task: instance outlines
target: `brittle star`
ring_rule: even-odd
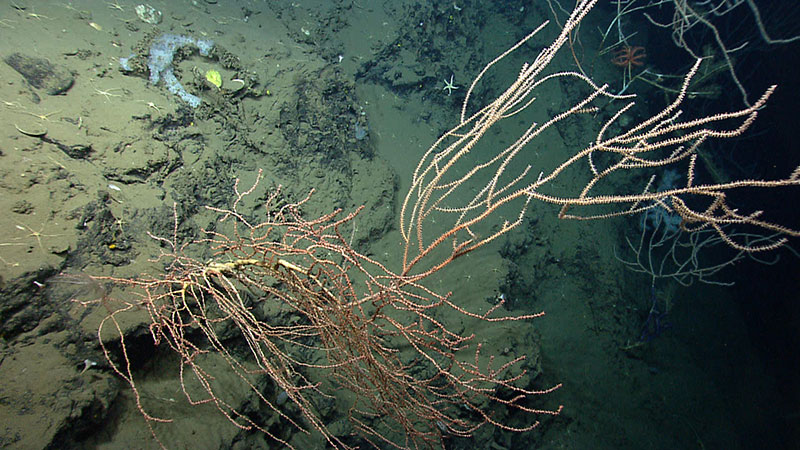
[[[20,222],[18,225],[15,225],[16,228],[22,231],[29,231],[30,233],[27,237],[34,237],[36,240],[41,251],[45,253],[42,243],[41,238],[44,237],[57,237],[63,235],[53,235],[41,234],[45,227],[45,224],[43,223],[39,231],[34,230],[28,226]]]
[[[448,92],[447,96],[450,96],[453,90],[458,89],[458,87],[454,85],[453,78],[454,80],[454,74],[451,74],[451,76],[449,82],[447,80],[443,80],[445,84],[445,85],[442,90],[447,90]]]
[[[155,110],[159,113],[160,113],[160,107],[157,106],[154,102],[150,101],[151,102],[146,102],[143,100],[138,100],[141,102],[145,103],[148,108],[151,108]]]
[[[35,117],[36,117],[43,121],[50,121],[49,118],[51,116],[57,114],[61,112],[61,109],[56,111],[45,114],[37,114],[30,112],[26,111],[22,111],[22,113]]]
[[[121,88],[116,88],[108,89],[107,91],[103,91],[96,88],[93,89],[95,90],[97,95],[102,95],[106,98],[106,102],[108,102],[109,101],[111,97],[121,97],[121,94],[116,94],[112,93],[112,91],[117,90],[121,90]]]
[[[122,12],[124,12],[123,6],[118,3],[118,0],[115,0],[114,3],[112,3],[106,2],[109,8],[118,10]]]

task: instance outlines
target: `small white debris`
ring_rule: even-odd
[[[82,374],[87,370],[97,365],[98,363],[89,359],[85,359],[83,362],[84,366],[83,370],[79,373]]]

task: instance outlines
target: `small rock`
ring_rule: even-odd
[[[34,210],[34,206],[28,201],[23,199],[18,201],[14,203],[11,209],[13,213],[22,214],[31,214]]]
[[[155,25],[159,24],[162,20],[163,16],[161,11],[157,10],[153,7],[149,5],[142,4],[135,7],[135,11],[138,17],[144,22],[150,24]]]

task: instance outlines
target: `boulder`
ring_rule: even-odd
[[[6,63],[22,75],[29,84],[35,88],[42,89],[49,95],[61,95],[68,91],[74,84],[74,77],[72,73],[65,68],[60,66],[56,66],[46,59],[42,58],[27,56],[20,53],[15,53],[3,59]]]

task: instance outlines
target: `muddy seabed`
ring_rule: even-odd
[[[197,0],[152,3],[164,16],[155,26],[138,19],[133,3],[121,1],[17,2],[0,4],[0,56],[21,55],[37,70],[25,75],[7,63],[0,63],[0,348],[0,444],[5,448],[158,448],[125,383],[110,370],[97,343],[97,326],[108,312],[102,305],[84,306],[74,301],[127,295],[124,290],[57,282],[59,272],[122,277],[158,272],[164,267],[149,260],[159,254],[159,244],[147,235],[168,236],[173,232],[173,211],[181,218],[180,233],[188,237],[213,226],[217,216],[202,206],[230,206],[235,178],[248,187],[261,169],[263,192],[281,185],[286,198],[301,199],[313,187],[316,193],[303,211],[313,218],[339,207],[349,212],[365,204],[352,235],[353,246],[397,268],[397,202],[419,157],[442,131],[456,124],[465,85],[485,63],[519,37],[495,32],[513,26],[532,29],[548,12],[513,1],[499,12],[470,2],[457,10],[448,1],[421,6],[411,2],[236,2]],[[742,429],[769,431],[770,381],[762,379],[735,309],[716,307],[717,290],[664,290],[674,301],[671,319],[675,330],[633,354],[619,350],[638,336],[648,288],[614,259],[614,247],[622,237],[615,223],[560,223],[551,208],[536,206],[525,225],[502,241],[459,262],[432,281],[467,308],[478,312],[501,294],[513,296],[513,312],[546,311],[548,315],[529,324],[485,332],[487,352],[528,354],[540,388],[563,382],[563,388],[542,398],[542,409],[566,405],[560,417],[546,418],[537,430],[523,435],[482,430],[474,442],[451,441],[454,448],[739,448]],[[154,428],[167,448],[252,448],[276,445],[258,434],[237,429],[211,405],[191,406],[181,393],[176,371],[181,363],[165,349],[153,347],[143,310],[119,317],[147,411],[174,421]],[[118,58],[145,54],[150,42],[163,32],[214,40],[220,50],[207,58],[189,50],[176,59],[176,74],[187,90],[203,99],[202,105],[193,110],[161,86],[151,86],[143,69],[121,72]],[[224,84],[219,88],[206,82],[205,72],[219,70]],[[712,320],[729,333],[706,333],[701,321]],[[551,138],[554,145],[580,131],[564,128]],[[545,94],[549,105],[565,101],[566,90]],[[441,87],[453,74],[459,89],[449,96]],[[476,91],[476,102],[488,99],[495,90],[487,86]],[[508,77],[492,76],[487,81],[501,87]],[[258,195],[248,206],[258,215]],[[241,406],[253,400],[242,391]],[[737,371],[735,380],[720,375]]]

